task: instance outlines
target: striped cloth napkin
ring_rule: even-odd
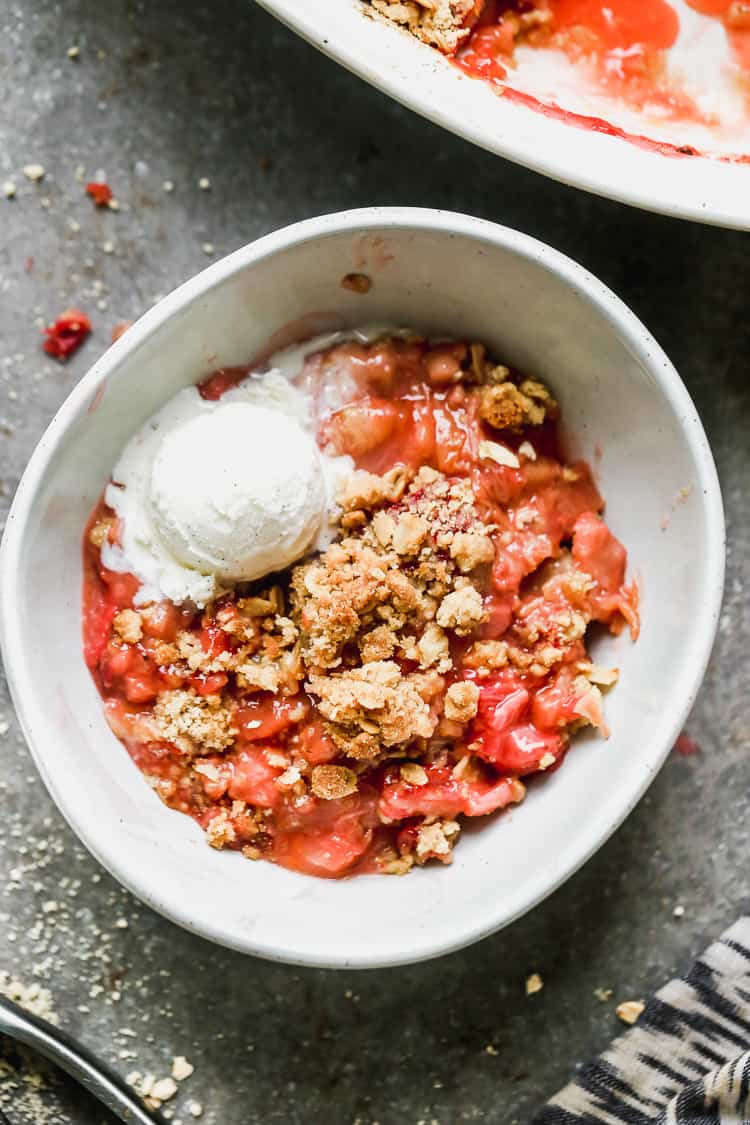
[[[608,1050],[588,1065],[534,1117],[531,1125],[750,1125],[750,918],[742,917],[699,957],[686,977],[670,981],[650,1001],[634,1027],[612,1043]]]

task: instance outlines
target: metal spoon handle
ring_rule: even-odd
[[[89,1051],[64,1032],[22,1009],[6,998],[0,996],[0,1032],[34,1049],[67,1073],[86,1089],[121,1120],[129,1125],[152,1125],[163,1120],[162,1116],[149,1114],[127,1085]]]

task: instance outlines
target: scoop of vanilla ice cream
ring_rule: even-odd
[[[293,417],[279,411],[241,401],[228,401],[165,433],[152,466],[148,496],[154,527],[166,550],[183,565],[226,582],[249,581],[292,564],[310,547],[319,530],[326,511],[326,491],[320,454],[314,441]]]

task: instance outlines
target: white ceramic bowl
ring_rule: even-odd
[[[550,893],[600,846],[642,795],[675,740],[702,680],[719,612],[724,567],[724,531],[719,486],[703,429],[681,380],[646,329],[608,289],[567,258],[522,234],[465,216],[419,209],[370,209],[312,219],[269,235],[208,268],[155,306],[98,361],[61,407],[32,457],[12,505],[0,558],[3,655],[15,704],[39,771],[65,817],[93,854],[138,897],[176,922],[222,944],[266,957],[321,966],[376,966],[409,962],[453,950],[504,926]],[[210,849],[194,822],[160,804],[107,726],[99,698],[82,658],[80,637],[81,543],[83,527],[122,445],[149,415],[180,388],[220,366],[244,363],[265,348],[331,327],[381,320],[487,341],[501,357],[548,380],[562,401],[571,450],[595,461],[611,526],[626,544],[642,591],[643,631],[636,646],[625,636],[602,641],[600,657],[621,667],[621,681],[606,701],[612,739],[581,738],[560,771],[533,785],[523,805],[464,834],[451,867],[432,866],[400,879],[374,876],[327,882]],[[341,288],[340,278],[352,269],[370,272],[374,283],[366,297]]]
[[[425,117],[480,146],[561,181],[647,209],[724,226],[750,230],[750,163],[717,158],[722,154],[750,154],[750,120],[741,86],[732,97],[718,87],[732,87],[730,63],[721,24],[693,11],[685,0],[671,0],[682,22],[679,67],[689,74],[689,90],[709,112],[733,100],[732,110],[722,113],[723,127],[711,129],[691,123],[677,123],[625,109],[609,97],[598,96],[592,82],[582,94],[564,56],[551,52],[521,51],[509,84],[548,103],[614,124],[632,134],[678,145],[690,145],[711,157],[689,157],[663,154],[590,128],[579,128],[498,96],[488,83],[469,78],[437,51],[397,28],[372,19],[363,0],[258,0],[267,9],[326,54]]]

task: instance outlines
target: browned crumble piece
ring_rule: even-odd
[[[444,713],[448,719],[461,723],[468,723],[476,716],[479,697],[479,689],[476,684],[470,681],[454,682],[446,691]]]
[[[427,538],[429,531],[429,527],[426,521],[420,516],[407,511],[396,518],[391,536],[391,546],[396,553],[401,556],[410,556],[417,553]]]
[[[549,390],[540,380],[526,379],[519,384],[519,391],[531,404],[527,409],[530,424],[536,426],[541,424],[547,417],[554,418],[559,414],[559,406]]]
[[[407,744],[417,738],[429,738],[435,729],[436,720],[409,676],[404,676],[396,662],[380,661],[347,671],[326,676],[311,676],[306,686],[309,692],[318,697],[318,710],[328,721],[329,732],[335,743],[352,758],[376,759],[383,753],[383,749]]]
[[[144,774],[147,783],[166,804],[176,793],[176,784],[173,780],[154,776],[155,775]]]
[[[384,660],[390,660],[396,648],[397,638],[389,627],[385,625],[381,625],[363,634],[358,641],[361,658],[363,664]]]
[[[141,616],[137,611],[130,609],[123,609],[116,614],[112,621],[112,625],[114,630],[122,640],[129,644],[137,644],[142,638],[142,621]]]
[[[226,654],[231,660],[231,666],[235,673],[237,685],[243,689],[265,690],[275,694],[295,695],[304,675],[298,629],[291,619],[279,616],[265,618],[258,645],[240,648],[236,654]]]
[[[602,666],[585,661],[579,663],[577,666],[578,671],[592,684],[602,687],[609,687],[614,685],[617,681],[619,677],[619,670],[615,668],[606,668]]]
[[[600,728],[605,737],[609,737],[609,731],[603,716],[602,701],[602,694],[600,688],[583,675],[577,675],[574,680],[574,688],[581,693],[573,709],[583,723]]]
[[[352,539],[334,545],[317,561],[295,568],[292,576],[293,614],[302,634],[302,655],[309,666],[331,669],[340,665],[342,651],[349,642],[355,640],[362,629],[385,622],[394,630],[403,627],[407,620],[418,621],[422,614],[420,593],[398,568],[395,562]]]
[[[457,780],[463,780],[469,782],[475,782],[481,779],[482,775],[481,768],[477,763],[477,760],[470,754],[466,754],[458,760],[451,772],[452,776]]]
[[[176,640],[176,646],[180,658],[185,661],[191,672],[201,671],[208,673],[218,672],[227,668],[233,654],[229,652],[220,653],[216,658],[211,658],[202,645],[199,636],[193,632],[186,630],[179,633]]]
[[[193,762],[193,770],[201,776],[207,778],[209,781],[216,782],[220,780],[222,772],[220,768],[212,762],[199,759]]]
[[[362,528],[366,524],[367,520],[366,513],[362,510],[354,510],[343,514],[340,518],[339,523],[342,530],[349,531],[355,531]]]
[[[466,667],[487,671],[496,670],[507,666],[509,659],[509,651],[507,642],[500,640],[476,641],[466,654],[463,662]]]
[[[275,596],[255,596],[238,599],[237,608],[242,616],[250,618],[261,618],[281,612],[283,605],[283,596],[273,595]],[[274,591],[280,589],[276,587]],[[273,592],[269,591],[269,595]]]
[[[405,762],[399,768],[400,777],[409,784],[421,787],[428,783],[428,776],[426,770],[418,762]]]
[[[415,690],[420,696],[425,703],[431,703],[444,692],[445,682],[443,676],[439,674],[435,669],[422,672],[414,672],[409,675],[409,680]]]
[[[207,750],[223,751],[233,743],[236,733],[233,728],[231,711],[224,705],[220,695],[200,696],[191,688],[165,691],[159,695],[154,706],[154,718],[162,738],[172,743],[187,754],[203,753]]]
[[[106,518],[96,522],[89,531],[89,542],[95,547],[100,549],[104,544],[108,537],[114,522],[112,519]]]
[[[226,809],[221,809],[221,811],[211,819],[205,830],[207,840],[211,847],[221,849],[233,843],[236,839],[236,833]]]
[[[447,672],[452,666],[448,637],[440,626],[434,623],[429,623],[416,645],[416,654],[420,667],[424,669],[435,666],[438,672]]]
[[[151,651],[156,662],[161,667],[167,667],[177,663],[180,659],[180,653],[177,645],[170,642],[160,641],[155,642]]]
[[[433,821],[426,821],[419,827],[415,852],[416,863],[423,865],[429,858],[438,858],[446,862],[449,857],[460,833],[460,826],[455,820],[449,820],[437,819]]]
[[[446,595],[438,608],[436,618],[438,624],[445,629],[452,629],[459,635],[467,635],[486,618],[482,598],[478,590],[470,584],[459,588]]]
[[[337,501],[345,512],[353,512],[360,509],[370,511],[386,503],[394,503],[402,498],[411,474],[404,466],[396,466],[381,477],[363,470],[357,470],[343,480],[337,495]]]
[[[477,569],[481,566],[494,562],[495,550],[492,541],[487,535],[476,532],[460,532],[455,534],[450,546],[450,555],[456,562],[461,573],[467,574]]]
[[[414,867],[414,857],[410,854],[401,856],[396,853],[394,849],[390,849],[381,856],[378,864],[380,869],[383,874],[400,876],[408,873]]]
[[[375,10],[388,19],[404,27],[418,38],[448,54],[453,53],[471,31],[466,22],[474,10],[474,0],[370,0]]]
[[[281,672],[273,663],[260,660],[250,660],[238,666],[236,670],[237,683],[239,687],[249,690],[267,691],[274,694],[278,693],[281,685]]]
[[[509,380],[484,387],[480,393],[479,415],[492,428],[500,430],[519,430],[526,426],[540,426],[547,417],[557,417],[558,405],[548,389],[540,381],[528,379],[517,386]]]
[[[289,791],[301,796],[306,792],[306,784],[299,766],[295,765],[287,765],[283,773],[275,779],[276,786],[282,790]],[[270,756],[269,755],[269,764],[274,764],[270,762]]]
[[[587,616],[580,612],[564,609],[553,618],[548,618],[542,604],[532,604],[525,614],[517,619],[513,625],[513,634],[525,645],[530,647],[542,640],[547,641],[555,647],[562,650],[566,649],[577,640],[584,636],[588,623]]]
[[[390,546],[395,529],[395,520],[391,515],[384,511],[380,511],[374,515],[371,524],[371,529],[379,546],[386,548]]]
[[[356,792],[358,787],[357,782],[357,777],[353,770],[347,767],[338,765],[320,765],[313,768],[311,780],[311,789],[314,795],[325,800],[333,800],[343,798]]]

